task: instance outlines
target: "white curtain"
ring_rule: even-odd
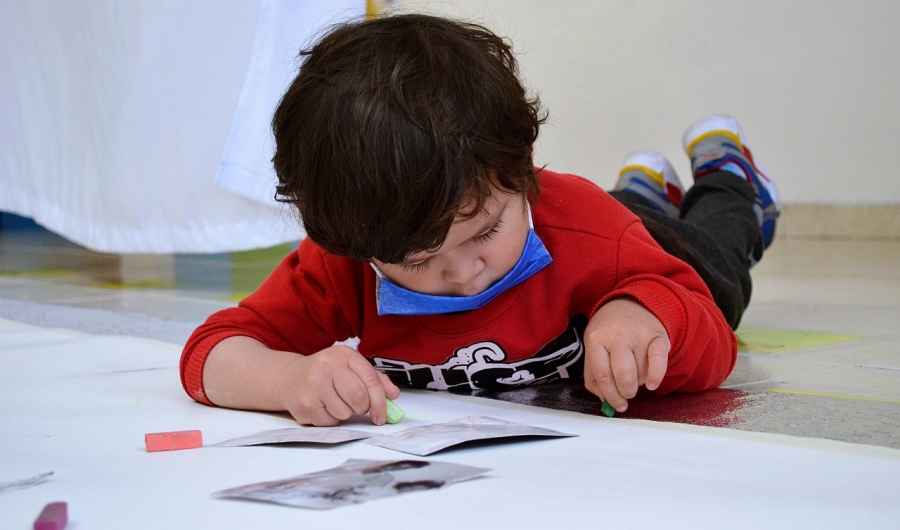
[[[274,106],[298,66],[296,53],[331,23],[364,16],[365,0],[248,0],[243,2],[162,0],[4,1],[0,1],[0,210],[31,217],[41,225],[95,251],[122,253],[220,252],[264,247],[299,239],[303,234],[292,214],[272,200],[275,178],[270,168],[272,145],[269,124]]]

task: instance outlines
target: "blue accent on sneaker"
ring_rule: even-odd
[[[761,225],[763,249],[768,248],[774,239],[777,218],[781,215],[778,206],[770,192],[771,186],[764,182],[754,166],[744,157],[729,153],[722,158],[705,163],[697,169],[695,179],[714,171],[728,171],[748,180],[752,183],[757,193],[757,200],[759,207],[757,214]],[[729,151],[734,150],[741,152],[738,147],[730,143],[723,142],[723,146]]]
[[[733,162],[727,162],[721,166],[721,170],[731,172],[745,179],[747,178],[747,171],[738,164]]]
[[[657,210],[665,214],[672,214],[672,208],[674,208],[666,194],[659,191],[656,186],[651,185],[639,178],[631,177],[627,179],[627,183],[622,189],[626,191],[630,191],[638,194],[648,199],[651,205]],[[648,197],[649,193],[653,197]]]

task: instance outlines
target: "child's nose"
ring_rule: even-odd
[[[468,258],[455,260],[444,268],[444,280],[450,283],[464,285],[472,280],[484,269],[485,265],[483,260],[477,257],[472,257]]]

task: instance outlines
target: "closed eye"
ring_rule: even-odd
[[[497,220],[499,221],[495,224],[486,232],[473,238],[474,243],[482,243],[487,241],[491,239],[495,235],[499,232],[499,229],[502,224],[502,220]]]
[[[415,273],[427,270],[433,261],[434,257],[432,256],[421,261],[410,263],[403,263],[397,264],[405,271]],[[488,231],[472,238],[472,241],[477,244],[483,243],[493,238],[493,236],[497,234],[503,222],[502,220],[498,220]]]
[[[399,265],[404,271],[411,272],[420,272],[428,269],[433,260],[433,257],[430,257],[425,260],[413,263],[400,263]]]

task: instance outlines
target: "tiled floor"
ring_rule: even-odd
[[[735,370],[722,389],[698,395],[635,399],[623,416],[830,439],[900,448],[900,241],[846,241],[778,239],[754,273],[755,293],[738,334],[744,345]],[[97,333],[136,335],[179,343],[213,310],[231,305],[257,285],[291,246],[245,253],[165,256],[119,256],[89,252],[42,230],[22,229],[0,233],[0,317],[51,327],[61,327]],[[598,402],[578,385],[544,387],[504,393],[484,393],[485,397],[598,414]]]

